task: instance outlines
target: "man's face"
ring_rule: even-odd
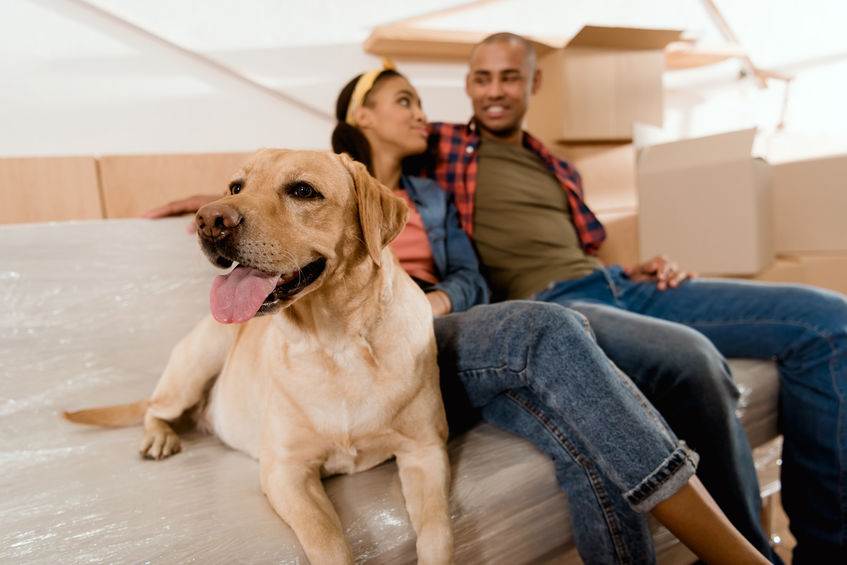
[[[466,92],[471,99],[474,115],[481,134],[519,143],[522,121],[527,109],[530,97],[537,87],[540,75],[530,67],[525,47],[521,44],[509,41],[503,41],[480,45],[471,58],[469,72],[466,78]]]

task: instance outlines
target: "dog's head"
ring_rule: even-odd
[[[196,214],[196,224],[201,246],[210,261],[225,269],[236,264],[232,272],[214,280],[211,296],[212,312],[217,320],[225,323],[246,321],[256,314],[267,314],[289,305],[321,287],[329,277],[342,277],[366,260],[379,267],[383,250],[402,230],[409,212],[405,203],[367,173],[365,167],[343,155],[319,152],[264,149],[253,154],[231,180],[228,196],[203,207]]]

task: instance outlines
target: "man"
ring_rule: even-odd
[[[701,454],[699,476],[737,528],[762,552],[774,559],[758,521],[760,498],[749,445],[734,412],[738,395],[723,357],[776,358],[781,376],[781,424],[784,435],[783,502],[798,542],[793,563],[847,563],[847,345],[847,300],[841,295],[807,287],[695,279],[662,256],[627,271],[619,266],[605,267],[594,255],[606,236],[601,225],[583,201],[579,175],[570,165],[554,157],[543,145],[520,128],[531,96],[542,84],[531,43],[517,35],[503,33],[489,36],[474,48],[465,85],[475,114],[469,124],[433,124],[430,141],[438,160],[430,175],[455,196],[464,228],[472,238],[495,298],[530,299],[560,303],[586,314],[605,353],[634,380],[679,435]]]

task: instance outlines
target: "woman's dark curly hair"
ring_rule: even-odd
[[[337,122],[331,137],[332,149],[337,153],[347,153],[355,160],[363,163],[371,174],[375,174],[372,168],[371,148],[368,141],[359,129],[346,123],[346,115],[353,92],[358,81],[362,75],[360,74],[354,78],[343,87],[337,98],[335,115]],[[432,160],[428,152],[421,155],[408,157],[403,162],[403,173],[416,175],[421,173]],[[385,69],[377,76],[371,89],[365,96],[362,105],[367,107],[369,94],[382,80],[393,77],[406,77],[392,69]]]

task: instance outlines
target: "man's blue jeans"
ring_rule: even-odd
[[[798,543],[793,563],[847,563],[847,311],[847,299],[840,294],[806,286],[712,279],[692,279],[673,289],[659,291],[654,283],[632,282],[618,265],[581,279],[556,283],[533,297],[537,300],[560,303],[581,312],[588,318],[602,349],[638,386],[669,423],[672,429],[701,455],[698,475],[736,526],[750,539],[752,529],[758,529],[752,510],[758,503],[756,480],[743,432],[732,412],[735,401],[723,357],[775,358],[780,372],[780,423],[784,438],[782,477],[782,500]]]
[[[435,331],[439,349],[439,364],[451,431],[457,432],[456,422],[462,418],[461,396],[480,409],[485,420],[529,439],[553,459],[560,485],[567,492],[576,542],[582,559],[589,564],[648,564],[655,561],[650,533],[643,513],[678,491],[693,475],[698,457],[672,433],[663,419],[629,379],[599,350],[583,315],[555,305],[526,301],[512,301],[498,304],[473,307],[466,312],[435,318]]]

